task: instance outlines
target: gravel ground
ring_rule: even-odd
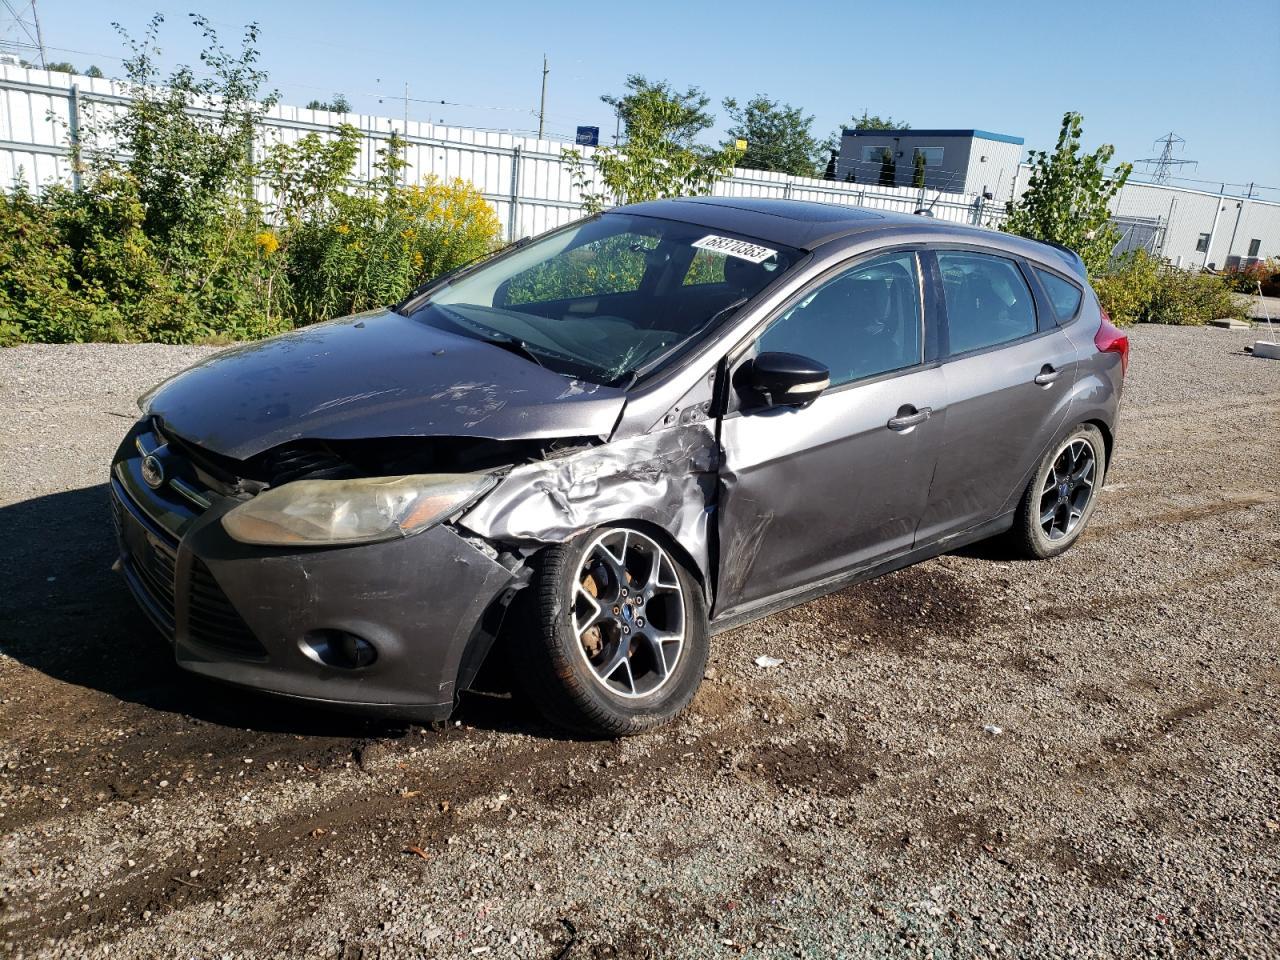
[[[109,568],[113,553],[103,479],[142,389],[204,355],[203,350],[145,346],[27,347],[0,352],[0,729],[0,955],[39,956],[391,958],[395,957],[1280,956],[1280,667],[1280,365],[1242,353],[1253,333],[1146,327],[1136,330],[1118,457],[1091,528],[1072,552],[1049,563],[1013,563],[984,547],[928,562],[718,637],[696,705],[671,729],[623,742],[563,740],[510,699],[470,697],[451,725],[398,730],[209,687],[178,673]],[[771,671],[752,664],[761,653],[785,660]]]

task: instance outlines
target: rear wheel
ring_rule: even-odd
[[[702,678],[709,650],[706,607],[699,583],[677,554],[648,533],[629,527],[609,525],[543,551],[532,591],[536,622],[536,633],[518,644],[522,686],[536,706],[552,722],[577,731],[606,736],[631,735],[670,721],[689,704]]]
[[[1020,502],[1010,534],[1014,547],[1025,557],[1041,559],[1057,556],[1071,547],[1083,531],[1091,516],[1105,475],[1105,446],[1101,432],[1092,424],[1081,424],[1045,456]]]

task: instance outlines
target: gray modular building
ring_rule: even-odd
[[[924,186],[929,189],[968,194],[988,193],[995,197],[1007,197],[1012,189],[1023,152],[1024,138],[974,129],[844,129],[836,170],[838,180],[880,185],[886,151],[893,161],[894,186],[912,186],[918,154],[924,159]]]

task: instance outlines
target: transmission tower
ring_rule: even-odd
[[[1182,159],[1175,159],[1173,155],[1175,148],[1180,151],[1184,148],[1185,140],[1171,132],[1154,142],[1153,147],[1161,147],[1160,157],[1147,158],[1137,161],[1147,165],[1151,173],[1151,182],[1159,184],[1167,183],[1171,175],[1171,169],[1187,165],[1196,166],[1197,161]]]
[[[46,66],[45,49],[35,0],[0,0],[0,62],[12,58],[35,63],[43,70]]]

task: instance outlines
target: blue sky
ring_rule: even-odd
[[[978,128],[1021,136],[1033,147],[1052,147],[1064,110],[1084,113],[1086,144],[1115,143],[1119,160],[1154,156],[1153,140],[1172,129],[1187,141],[1182,157],[1200,162],[1183,176],[1280,187],[1280,13],[1275,0],[1239,0],[1226,6],[1179,0],[1144,4],[1087,0],[1066,4],[1019,2],[807,3],[609,2],[372,0],[364,3],[215,0],[38,0],[49,56],[118,71],[121,46],[109,23],[117,19],[137,34],[156,10],[168,17],[163,38],[168,62],[194,62],[200,43],[185,14],[203,11],[231,41],[246,21],[260,22],[263,63],[287,103],[343,92],[358,111],[401,116],[406,81],[412,97],[469,106],[409,103],[410,118],[473,126],[532,129],[538,97],[542,53],[550,58],[547,129],[570,137],[576,124],[594,124],[611,133],[614,118],[599,94],[618,91],[629,72],[705,88],[723,122],[722,98],[763,94],[804,107],[822,136],[864,109],[924,127]]]

